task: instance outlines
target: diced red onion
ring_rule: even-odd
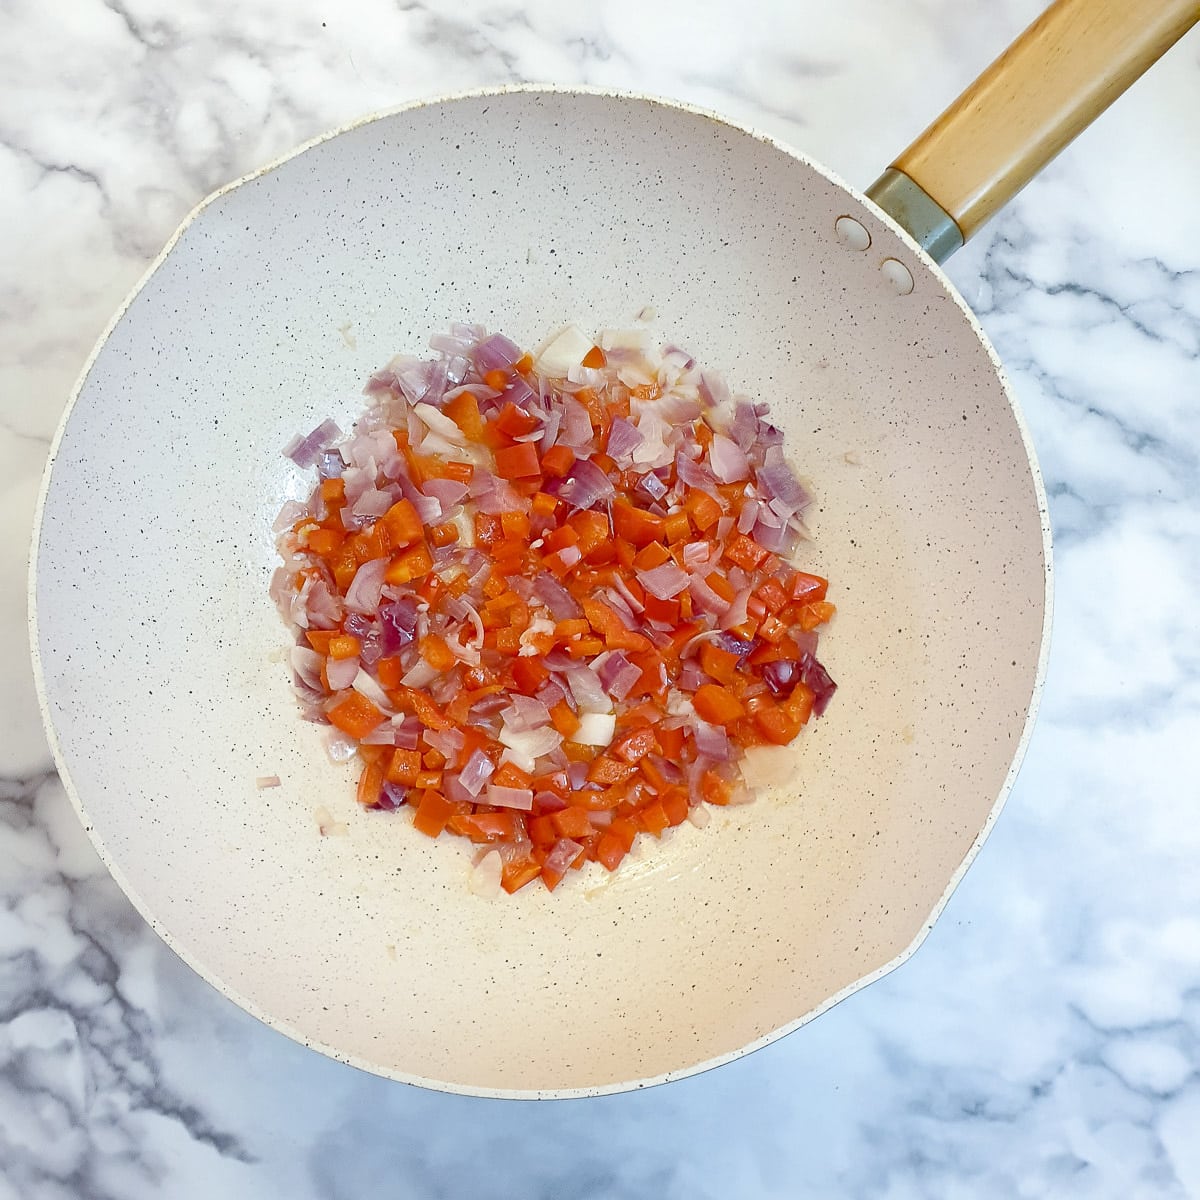
[[[719,433],[714,436],[708,452],[710,468],[718,481],[725,484],[743,481],[749,478],[750,472],[746,456],[737,444],[729,438]]]
[[[673,562],[666,562],[657,567],[637,571],[637,577],[647,591],[661,600],[673,599],[688,587],[690,578],[687,572]]]
[[[546,706],[536,698],[513,692],[509,705],[501,714],[506,726],[514,732],[524,732],[545,727],[550,722],[550,715]]]
[[[698,752],[717,761],[729,761],[733,756],[733,749],[725,730],[721,727],[696,719],[693,729],[693,734]]]
[[[507,369],[517,363],[522,356],[520,348],[503,334],[494,334],[475,346],[473,355],[477,369],[481,375],[493,370]]]
[[[391,711],[391,701],[377,680],[366,670],[360,667],[351,686],[379,708],[385,711]],[[334,660],[330,660],[330,665],[326,669],[327,678]]]
[[[784,659],[765,663],[762,669],[762,676],[771,692],[777,699],[789,695],[801,678],[800,664],[798,660]]]
[[[311,580],[305,600],[307,608],[308,627],[319,629],[331,629],[337,626],[344,614],[344,604],[342,598],[331,589],[323,579]]]
[[[599,671],[599,679],[601,684],[612,698],[617,701],[623,701],[641,678],[641,668],[630,662],[623,651],[615,651],[608,656]]]
[[[638,627],[638,621],[632,607],[627,600],[624,593],[613,586],[605,589],[603,593],[603,600],[618,614],[626,628],[632,631]]]
[[[417,689],[422,689],[426,688],[441,676],[441,672],[430,664],[423,658],[417,657],[415,662],[403,675],[401,681],[404,686]]]
[[[532,770],[532,762],[556,750],[562,743],[562,735],[550,725],[519,732],[513,730],[508,724],[501,726],[497,739],[520,759],[527,760],[528,764],[520,763],[526,770]]]
[[[744,452],[749,452],[756,443],[759,421],[753,406],[746,399],[739,399],[736,404],[734,416],[730,428],[730,435]]]
[[[284,504],[272,526],[272,531],[278,533],[285,529],[291,529],[303,519],[310,516],[308,506],[298,501],[290,500]]]
[[[739,533],[746,534],[751,533],[757,520],[761,504],[755,499],[746,499],[737,520],[737,529]]]
[[[523,811],[531,811],[533,806],[533,790],[491,784],[486,788],[486,802],[493,806]]]
[[[764,549],[772,553],[779,554],[785,552],[790,536],[789,532],[785,526],[773,527],[764,516],[760,515],[752,534],[753,540]]]
[[[707,572],[714,549],[706,542],[698,541],[686,543],[683,552],[684,566],[693,574],[702,570]]]
[[[718,373],[710,371],[703,371],[700,376],[699,386],[700,395],[709,406],[718,406],[728,403],[731,398],[731,392],[723,376]]]
[[[578,762],[572,761],[568,768],[568,776],[572,790],[582,790],[586,784],[589,767],[588,762]]]
[[[692,575],[689,584],[689,590],[695,605],[705,612],[715,614],[725,614],[730,608],[729,602],[713,590],[700,575]]]
[[[800,667],[802,680],[814,693],[813,709],[814,715],[820,717],[825,711],[837,687],[822,664],[810,655],[805,655],[801,660]]]
[[[566,679],[579,710],[587,712],[611,712],[611,701],[597,675],[588,665],[572,665],[566,672]]]
[[[677,474],[679,481],[689,487],[705,491],[715,498],[719,498],[716,481],[707,468],[697,462],[681,450],[676,453],[675,460]]]
[[[571,839],[562,838],[555,843],[547,856],[544,866],[545,870],[561,874],[568,870],[571,865],[583,850],[583,845]]]
[[[379,609],[383,651],[385,655],[392,655],[398,652],[414,640],[417,617],[416,601],[410,596],[385,604]]]
[[[701,686],[708,681],[707,677],[694,659],[682,663],[677,683],[678,687],[684,692],[693,693]]]
[[[386,492],[372,488],[365,491],[355,502],[352,510],[355,516],[377,518],[381,516],[389,510],[395,502],[393,496]]]
[[[579,459],[572,467],[565,478],[559,483],[556,490],[559,497],[578,509],[589,509],[600,501],[612,498],[615,494],[615,488],[609,476],[589,459]]]
[[[457,773],[448,772],[443,774],[442,789],[444,796],[453,803],[476,803],[477,796],[471,793],[463,786]]]
[[[396,747],[413,751],[418,748],[421,735],[424,727],[416,717],[412,716],[398,717],[392,719]]]
[[[452,768],[460,751],[465,747],[465,736],[462,730],[453,728],[444,730],[426,729],[423,736],[427,746],[443,755]]]
[[[582,614],[582,608],[568,590],[552,575],[546,571],[537,576],[533,582],[534,595],[544,604],[556,621],[578,619]]]
[[[608,590],[610,600],[614,601],[614,605],[622,615],[628,628],[635,631],[640,627],[636,616],[644,611],[644,604],[635,597],[620,573],[616,573],[613,577],[613,585]],[[613,592],[620,597],[621,604],[617,606]]]
[[[437,333],[430,337],[428,344],[429,348],[443,355],[450,356],[470,354],[475,348],[475,339],[469,335],[462,336],[451,333]]]
[[[395,379],[409,404],[416,404],[425,396],[429,389],[429,378],[431,364],[411,358],[394,360],[391,368]]]
[[[606,448],[607,454],[615,460],[621,461],[629,457],[635,449],[641,445],[644,440],[644,435],[637,426],[624,417],[617,417],[612,420]]]
[[[353,684],[360,668],[358,657],[343,659],[327,659],[325,670],[330,690],[337,692],[350,688]]]
[[[567,801],[553,791],[538,791],[534,797],[534,805],[536,810],[542,813],[549,813],[560,811],[568,806]]]
[[[565,445],[578,452],[584,449],[594,436],[590,417],[586,408],[577,400],[569,396],[564,396],[561,405],[562,415],[558,438],[559,443]]]
[[[796,478],[792,470],[785,460],[762,466],[756,473],[756,481],[759,488],[768,499],[778,499],[788,506],[790,513],[806,506],[810,500],[809,495]]]
[[[668,490],[667,484],[651,471],[639,480],[639,486],[652,500],[661,500],[666,494]]]
[[[748,640],[740,638],[725,630],[715,640],[716,645],[721,649],[738,655],[739,659],[743,659],[755,649],[759,643],[756,639]]]
[[[485,783],[491,778],[495,770],[495,766],[489,757],[481,750],[476,748],[468,758],[459,775],[459,782],[472,798],[477,798]]]
[[[722,615],[719,623],[723,629],[729,629],[744,624],[748,619],[748,604],[751,591],[749,586],[736,590],[734,598],[727,609]]]
[[[318,691],[324,691],[324,686],[321,679],[322,656],[307,646],[297,645],[291,648],[290,656],[292,668],[303,683],[311,689]]]
[[[384,811],[395,811],[402,807],[406,801],[408,789],[390,781],[385,781],[379,798],[374,807]]]
[[[346,465],[339,451],[335,450],[322,451],[317,463],[318,475],[322,480],[341,476]]]
[[[348,609],[363,613],[372,613],[379,607],[382,591],[384,575],[387,569],[388,563],[386,559],[381,558],[372,560],[361,565],[355,575],[345,596],[345,604]]]
[[[444,511],[459,503],[466,497],[468,490],[467,485],[452,479],[430,479],[422,486],[425,494],[436,498]]]
[[[396,729],[388,722],[384,722],[361,739],[363,745],[383,745],[394,746],[396,742]]]
[[[315,465],[320,455],[329,445],[342,437],[342,431],[332,419],[326,419],[306,436],[298,435],[292,439],[282,453],[302,469],[308,469]]]

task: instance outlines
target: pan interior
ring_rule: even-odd
[[[897,957],[918,937],[990,818],[1021,743],[1042,646],[1046,582],[1040,490],[1021,429],[989,351],[959,301],[885,224],[814,166],[703,114],[632,97],[513,91],[416,107],[351,129],[218,196],[198,213],[128,307],[94,360],[63,430],[45,495],[37,550],[36,645],[44,701],[67,782],[102,853],[143,914],[206,978],[291,1035],[377,1072],[454,1089],[516,1094],[609,1090],[692,1070],[784,1030]],[[612,877],[592,867],[551,895],[538,887],[492,902],[468,894],[463,847],[417,836],[404,818],[356,812],[349,772],[326,761],[318,729],[298,721],[280,648],[285,635],[267,596],[275,512],[307,484],[278,451],[291,434],[331,415],[348,428],[366,375],[396,352],[417,352],[453,319],[476,320],[528,344],[568,320],[590,329],[627,324],[648,306],[657,332],[725,373],[735,390],[769,402],[816,497],[807,565],[830,578],[839,613],[822,645],[839,690],[827,716],[802,734],[780,782],[749,807],[720,812],[704,831],[687,826]],[[833,233],[840,215],[855,214],[873,239],[867,251],[849,250]],[[894,256],[913,272],[914,292],[900,297],[879,265]],[[320,836],[317,809],[348,825],[345,836]],[[284,786],[260,792],[254,779],[273,773]]]

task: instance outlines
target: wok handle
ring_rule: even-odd
[[[866,194],[899,221],[938,261],[944,261],[1200,19],[1200,0],[1057,0],[901,154]]]

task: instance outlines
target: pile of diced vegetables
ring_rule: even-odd
[[[432,338],[433,359],[396,358],[366,384],[369,406],[347,437],[329,420],[284,450],[296,464],[320,477],[307,503],[287,503],[276,524],[283,562],[271,591],[297,638],[290,657],[305,715],[332,727],[328,750],[336,760],[361,759],[358,800],[367,810],[411,810],[414,828],[429,837],[455,834],[480,847],[471,886],[512,892],[539,878],[550,889],[589,860],[614,871],[639,838],[656,838],[688,819],[703,826],[709,809],[749,798],[740,765],[747,747],[788,744],[827,704],[835,686],[816,657],[818,628],[833,616],[825,579],[794,566],[808,496],[784,458],[782,434],[766,420],[766,405],[731,396],[723,381],[676,347],[653,349],[643,331],[604,333],[594,341],[572,325],[531,356],[505,337],[470,324]]]

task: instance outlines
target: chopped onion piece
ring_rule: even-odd
[[[544,866],[547,871],[561,874],[566,872],[585,847],[572,839],[562,838],[555,843],[547,856]]]
[[[471,893],[486,899],[493,899],[500,895],[503,869],[503,858],[497,850],[487,851],[472,870],[468,885]]]
[[[750,474],[748,459],[738,445],[728,437],[718,433],[714,435],[709,450],[709,461],[711,470],[719,482],[727,484],[748,479]]]
[[[412,412],[433,432],[455,446],[463,445],[466,440],[461,428],[453,420],[438,409],[429,404],[421,403],[413,407]]]
[[[572,324],[567,326],[549,340],[540,348],[535,356],[534,367],[540,373],[564,379],[571,367],[578,366],[593,347],[593,341],[576,325]]]
[[[360,667],[352,683],[353,688],[382,710],[390,713],[392,705],[386,693],[379,683],[367,670]]]
[[[491,777],[495,770],[495,766],[487,755],[477,748],[469,756],[458,777],[459,782],[465,791],[472,797],[477,797],[485,784]]]
[[[486,792],[486,802],[491,805],[522,811],[531,811],[533,807],[533,790],[501,786],[492,784],[488,786]]]
[[[598,712],[581,712],[579,716],[580,726],[571,736],[571,740],[580,744],[602,747],[610,744],[615,732],[615,714]]]
[[[326,660],[325,672],[329,688],[335,692],[344,691],[352,686],[360,669],[358,657],[338,660],[330,658]]]
[[[345,600],[346,607],[355,611],[366,614],[373,613],[379,608],[385,574],[388,564],[386,559],[374,559],[363,564],[359,568],[346,593]]]
[[[664,600],[673,598],[688,588],[690,577],[687,572],[672,561],[647,570],[639,570],[636,575],[647,591],[659,599]]]

